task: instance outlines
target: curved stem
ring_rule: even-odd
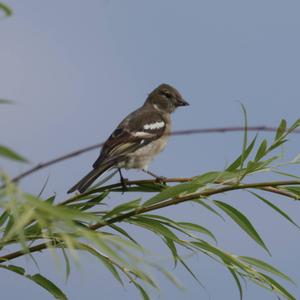
[[[300,180],[291,180],[285,181],[264,182],[241,184],[232,185],[224,186],[214,189],[209,189],[205,191],[193,193],[188,195],[182,196],[177,197],[147,206],[138,208],[133,210],[129,212],[116,217],[114,217],[104,222],[100,222],[90,226],[89,229],[92,230],[96,230],[105,226],[116,223],[134,216],[142,214],[146,212],[152,211],[167,207],[188,201],[201,198],[206,198],[210,196],[236,190],[255,189],[265,190],[269,192],[278,194],[278,191],[285,192],[277,188],[279,187],[293,185],[300,185]],[[8,261],[24,255],[29,253],[38,252],[43,250],[47,248],[48,243],[43,243],[30,247],[27,252],[22,251],[22,250],[10,253],[1,257],[0,258],[0,263]],[[298,200],[300,199],[293,194],[293,198]],[[288,196],[288,192],[283,195]]]
[[[26,177],[40,170],[49,166],[85,153],[86,152],[99,148],[104,144],[102,142],[97,144],[93,145],[71,152],[48,161],[44,163],[40,163],[28,170],[22,173],[11,179],[11,182],[17,182]],[[234,126],[230,127],[223,127],[209,128],[182,130],[175,131],[169,134],[171,135],[185,135],[196,134],[217,133],[236,132],[245,130],[244,126]],[[272,132],[276,132],[277,128],[273,127],[263,126],[251,126],[247,127],[247,131],[259,131]],[[300,133],[300,130],[295,130],[291,133]],[[5,185],[0,187],[1,188],[5,187]]]

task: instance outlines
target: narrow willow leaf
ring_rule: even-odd
[[[9,217],[9,213],[6,211],[5,211],[1,214],[0,219],[0,227],[5,224],[5,223],[8,219]]]
[[[93,208],[94,206],[99,205],[101,201],[102,201],[109,195],[110,191],[108,190],[106,191],[105,191],[99,195],[86,202],[79,205],[79,209],[82,211],[84,211]]]
[[[217,240],[211,231],[210,231],[204,227],[194,223],[186,222],[177,222],[177,226],[178,225],[183,228],[186,229],[201,233],[209,236],[210,237],[217,243]]]
[[[133,283],[140,292],[141,296],[142,296],[143,300],[150,300],[150,299],[144,288],[138,283],[134,280],[132,278],[132,281]]]
[[[103,217],[105,218],[109,218],[115,215],[118,215],[122,213],[127,212],[130,210],[135,209],[140,205],[141,198],[140,198],[133,200],[123,204],[121,204],[115,207],[110,211],[106,213]]]
[[[257,161],[258,161],[263,157],[266,155],[267,145],[267,141],[265,138],[260,145],[258,149],[254,160]]]
[[[13,13],[12,9],[10,7],[3,3],[0,3],[0,10],[2,10],[4,14],[5,17],[8,17],[12,15]]]
[[[194,177],[192,181],[193,183],[197,183],[199,186],[203,186],[209,183],[214,183],[217,179],[222,178],[225,172],[221,172],[213,171],[212,172],[208,172],[203,174],[199,176]]]
[[[293,284],[295,284],[295,282],[288,276],[277,269],[271,265],[261,260],[255,258],[244,256],[239,256],[240,259],[245,262],[251,265],[259,268],[262,270],[266,271],[275,275],[282,278],[283,279],[292,283]]]
[[[42,229],[39,223],[35,223],[31,225],[30,226],[25,228],[24,231],[24,232],[26,236],[37,235],[41,234]]]
[[[126,237],[133,242],[138,245],[142,248],[138,242],[128,234],[129,233],[125,231],[125,230],[118,226],[114,224],[112,224],[108,226],[113,229]]]
[[[6,224],[2,238],[2,239],[7,236],[7,235],[10,231],[12,227],[13,227],[15,222],[14,221],[14,217],[10,215],[8,217],[8,222]]]
[[[260,277],[261,275],[267,282],[267,283],[271,285],[272,289],[272,291],[274,291],[281,295],[285,297],[289,300],[296,300],[296,298],[285,289],[285,288],[272,278],[266,275],[267,274],[260,273]]]
[[[231,172],[237,170],[241,165],[243,163],[241,162],[246,160],[252,151],[256,141],[257,137],[257,134],[252,141],[242,154],[228,167],[227,167],[226,171],[230,171]]]
[[[230,205],[221,201],[219,201],[215,200],[214,203],[236,222],[249,236],[270,254],[270,252],[261,238],[247,217],[237,210],[237,209]]]
[[[183,183],[181,184],[180,184],[170,187],[167,188],[158,194],[151,198],[142,205],[146,206],[153,205],[153,204],[166,200],[170,198],[173,198],[180,195],[180,194],[188,192],[190,190],[196,188],[194,187],[196,186],[191,183]]]
[[[205,291],[206,289],[204,285],[199,279],[193,272],[189,267],[184,261],[181,257],[178,257],[178,259],[182,265],[188,272]]]
[[[92,247],[86,244],[81,243],[79,247],[83,250],[87,251],[89,253],[101,261],[105,266],[111,273],[118,282],[123,286],[125,286],[124,285],[119,273],[114,266],[111,260],[107,257],[101,254],[96,250]]]
[[[249,192],[252,194],[262,201],[277,212],[287,220],[298,228],[300,229],[299,225],[293,221],[291,217],[281,209],[277,206],[263,197],[258,194],[254,192]]]
[[[131,272],[138,278],[143,282],[148,284],[154,288],[158,290],[159,290],[159,288],[155,281],[146,273],[140,269],[132,269]]]
[[[291,133],[293,131],[299,127],[300,127],[300,118],[296,120],[287,131],[287,134]]]
[[[67,300],[67,298],[65,294],[52,282],[51,281],[40,274],[31,275],[27,274],[26,275],[25,269],[22,268],[18,266],[12,265],[8,265],[8,266],[1,264],[0,267],[13,272],[22,276],[34,282],[45,289],[46,290],[55,298],[61,300]]]
[[[247,169],[246,167],[244,177],[246,173],[247,174],[248,174],[252,173],[256,171],[259,171],[264,169],[271,164],[271,163],[279,158],[279,156],[273,156],[266,160],[262,161],[249,161],[247,165]]]
[[[297,179],[300,179],[300,176],[297,176],[293,174],[286,173],[281,171],[277,171],[273,170],[273,171],[275,174],[279,174],[285,176]]]
[[[285,134],[287,128],[287,124],[285,119],[282,119],[278,128],[277,129],[275,137],[275,140],[277,140],[281,138],[283,134]]]
[[[268,153],[274,150],[284,144],[287,140],[285,139],[278,139],[280,140],[276,140],[267,150]]]
[[[182,285],[175,276],[174,276],[163,267],[157,264],[153,264],[152,262],[151,266],[152,266],[163,274],[166,278],[170,280],[170,282],[174,284],[177,288],[182,289],[183,289],[183,287]]]
[[[68,207],[56,206],[48,202],[46,202],[32,195],[28,194],[24,194],[24,196],[30,205],[41,212],[50,216],[53,218],[59,218],[63,220],[68,221],[66,220],[74,221],[75,219],[80,221],[101,221],[102,219],[98,217],[94,214],[79,211],[79,210]]]
[[[147,218],[140,216],[136,217],[135,217],[128,220],[128,222],[145,228],[157,234],[159,234],[163,236],[172,240],[178,240],[178,237],[169,229],[165,226],[161,224],[162,223],[158,221],[153,219]]]
[[[291,164],[300,164],[300,152],[291,162]]]
[[[51,281],[40,274],[36,274],[32,276],[28,275],[26,277],[30,279],[48,291],[54,298],[62,300],[67,300],[67,298],[65,294],[52,282]]]
[[[198,232],[199,232],[206,235],[210,237],[217,243],[217,242],[213,234],[207,229],[197,224],[186,222],[176,222],[166,217],[158,215],[150,214],[143,214],[143,217],[145,217],[150,220],[152,219],[156,219],[160,220],[162,225],[165,225],[185,234],[186,235],[195,239],[198,239],[198,237],[190,233],[191,231]]]
[[[28,160],[23,157],[17,153],[15,152],[11,149],[5,146],[1,145],[0,146],[0,156],[4,157],[8,159],[25,163],[28,163]]]
[[[245,107],[242,103],[240,103],[241,105],[244,116],[244,129],[243,146],[242,150],[241,159],[240,168],[243,169],[244,162],[246,159],[246,152],[248,141],[248,126],[247,113]]]
[[[53,204],[56,197],[56,195],[54,195],[50,197],[45,200],[47,202],[51,204]]]
[[[67,252],[66,254],[66,249],[63,247],[61,247],[61,248],[63,255],[65,263],[65,265],[66,279],[65,277],[66,283],[68,279],[70,274],[71,268],[70,262]]]
[[[178,266],[177,265],[178,259],[178,254],[176,246],[172,239],[170,239],[166,237],[162,238],[162,239],[171,252],[172,254],[173,259],[174,263],[174,267]]]
[[[283,188],[281,189],[284,189],[293,193],[300,197],[300,186],[286,186]]]
[[[224,222],[225,221],[224,217],[217,211],[208,204],[202,199],[193,199],[192,201],[203,206],[204,207],[214,214],[221,218]]]
[[[172,198],[176,197],[183,193],[191,193],[197,191],[200,187],[204,186],[209,183],[214,183],[218,178],[222,177],[223,173],[224,172],[217,172],[213,171],[215,172],[209,172],[193,178],[193,180],[189,182],[185,183],[178,184],[167,188],[144,203],[146,206],[150,205]]]
[[[242,286],[238,277],[237,273],[229,266],[227,268],[231,274],[238,288],[239,292],[240,300],[244,299],[243,298],[243,291]],[[226,264],[228,264],[225,261],[223,262]]]
[[[13,104],[14,102],[10,100],[4,99],[0,99],[0,104]],[[0,11],[1,9],[1,2],[0,4]]]

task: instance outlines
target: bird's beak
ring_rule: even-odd
[[[178,99],[177,105],[180,106],[189,106],[190,104],[182,98],[179,100]]]

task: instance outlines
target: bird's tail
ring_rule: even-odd
[[[107,170],[112,167],[112,163],[107,163],[109,164],[104,164],[100,167],[96,168],[91,171],[85,176],[77,183],[71,188],[69,189],[67,193],[71,193],[77,190],[81,193],[85,192],[92,184],[97,178]]]

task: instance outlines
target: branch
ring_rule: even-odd
[[[48,161],[44,163],[40,163],[27,171],[24,172],[11,179],[11,182],[17,182],[26,177],[40,170],[49,166],[85,153],[86,152],[99,148],[104,144],[100,143],[77,150],[56,158]],[[173,136],[182,135],[198,134],[213,133],[221,133],[232,132],[243,131],[246,129],[241,126],[231,127],[225,127],[209,128],[197,129],[183,130],[175,131],[169,134]],[[251,126],[247,127],[247,131],[257,131],[276,132],[277,128],[273,127],[263,126]],[[300,133],[300,130],[294,130],[293,133]],[[6,186],[4,185],[0,187],[0,188],[4,188]]]
[[[277,187],[283,186],[296,185],[300,185],[300,180],[290,180],[288,181],[283,181],[263,182],[242,184],[223,186],[219,188],[215,189],[209,189],[205,191],[195,193],[183,196],[176,197],[162,202],[151,205],[145,207],[141,207],[129,212],[116,217],[114,217],[106,221],[94,224],[89,227],[90,230],[96,230],[105,226],[116,223],[137,215],[156,210],[181,203],[192,200],[202,198],[206,198],[217,194],[221,194],[229,191],[249,189],[258,189],[267,191],[273,193],[278,193],[278,191],[284,192]],[[21,250],[0,257],[0,263],[8,261],[24,255],[30,253],[39,252],[47,248],[50,243],[42,243],[35,246],[29,248],[26,252]],[[182,180],[191,180],[188,178],[183,178]],[[142,181],[137,182],[150,182],[147,180]],[[293,194],[293,198],[299,200],[299,198],[296,198]],[[288,192],[283,195],[288,196]],[[55,246],[55,242],[53,242],[52,245]],[[174,182],[174,179],[170,179],[170,180]]]

